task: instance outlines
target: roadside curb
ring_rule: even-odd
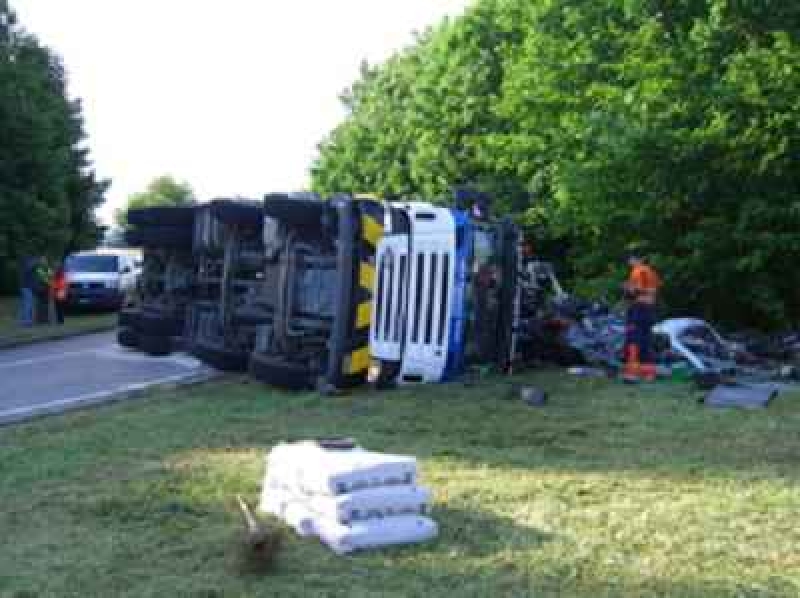
[[[98,326],[78,331],[71,331],[53,336],[16,341],[11,341],[7,342],[0,340],[0,351],[13,349],[50,342],[54,342],[58,341],[67,340],[78,337],[112,331],[118,327],[115,322],[113,325]]]
[[[21,423],[25,423],[48,416],[63,415],[73,412],[97,406],[110,405],[119,402],[143,398],[153,392],[175,390],[179,388],[199,384],[210,381],[220,375],[219,371],[204,367],[201,371],[189,372],[171,376],[150,382],[132,384],[126,387],[110,391],[104,391],[80,397],[27,408],[22,408],[10,411],[0,412],[0,427]]]

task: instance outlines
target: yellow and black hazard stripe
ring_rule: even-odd
[[[358,212],[360,216],[360,228],[359,241],[356,245],[358,264],[358,287],[354,293],[353,328],[351,351],[345,355],[342,364],[342,374],[350,376],[366,374],[370,362],[369,343],[373,297],[375,292],[376,274],[376,256],[378,245],[384,234],[384,214],[386,208],[382,202],[371,199],[358,198]]]

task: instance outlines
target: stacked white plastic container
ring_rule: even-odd
[[[376,453],[359,448],[345,449],[325,449],[312,442],[276,445],[268,455],[266,471],[259,509],[282,519],[300,535],[316,537],[338,554],[392,545],[421,542],[436,537],[437,524],[427,516],[431,497],[430,491],[417,485],[417,465],[414,457]]]

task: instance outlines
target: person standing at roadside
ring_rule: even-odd
[[[625,363],[623,378],[626,382],[636,382],[640,380],[653,381],[656,377],[656,369],[651,351],[652,345],[652,328],[655,323],[657,298],[662,282],[656,271],[648,264],[643,256],[635,254],[629,256],[628,261],[631,270],[628,278],[624,285],[624,292],[629,304],[626,316]]]
[[[63,324],[67,296],[68,286],[65,268],[61,265],[55,271],[50,282],[50,296],[54,309],[56,324]]]
[[[47,260],[43,257],[37,257],[33,273],[34,309],[34,322],[37,324],[45,324],[50,323],[50,281],[52,276],[52,272]]]
[[[31,256],[25,256],[20,263],[20,324],[27,327],[33,325],[34,321],[34,293],[36,260]]]

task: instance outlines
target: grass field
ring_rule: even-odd
[[[18,298],[0,297],[0,349],[5,346],[34,341],[55,339],[81,332],[93,332],[114,327],[116,323],[116,313],[95,313],[67,314],[64,325],[39,325],[31,327],[21,327],[18,322]]]
[[[514,399],[510,380],[490,379],[474,386],[455,385],[333,398],[283,394],[244,380],[229,379],[145,399],[0,430],[0,596],[398,596],[452,597],[541,596],[800,596],[800,396],[783,395],[767,411],[707,411],[685,387],[634,388],[540,371],[515,379],[536,383],[549,391],[551,400],[546,408],[531,408]],[[290,536],[274,573],[263,578],[243,574],[236,568],[232,538],[241,525],[232,499],[239,492],[255,503],[263,473],[263,457],[274,442],[323,435],[352,435],[368,448],[418,455],[424,482],[435,490],[434,518],[440,523],[440,538],[429,544],[338,558],[314,541]]]

